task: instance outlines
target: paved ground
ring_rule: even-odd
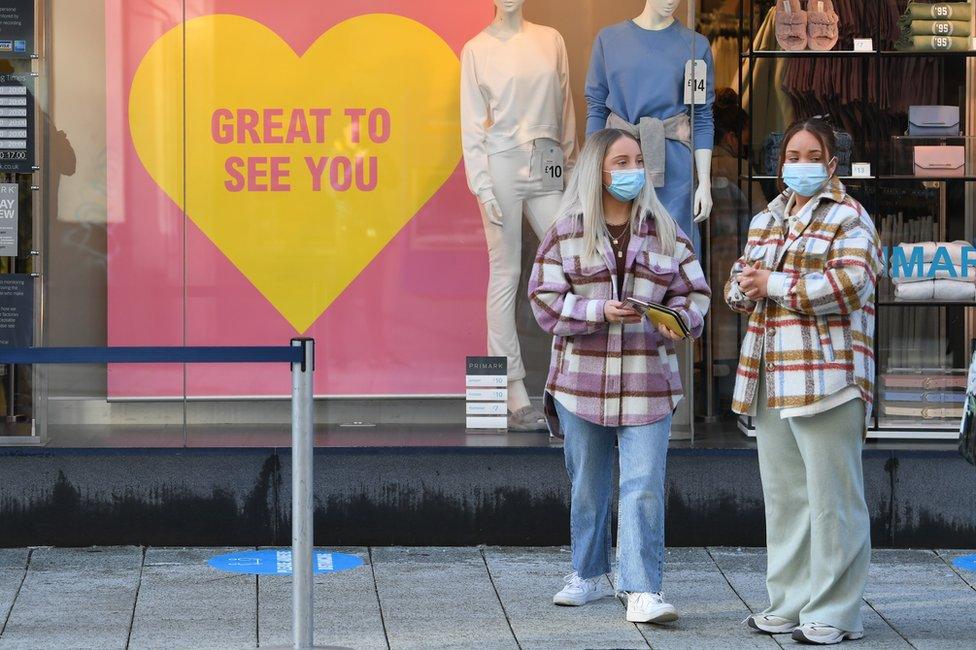
[[[581,608],[556,608],[550,600],[568,569],[568,551],[556,548],[360,548],[341,550],[358,554],[368,562],[364,569],[316,578],[316,642],[364,649],[627,648],[773,648],[796,645],[788,638],[749,634],[739,621],[765,604],[762,549],[671,548],[666,569],[666,594],[685,616],[671,627],[637,626],[625,622],[623,604],[610,598]],[[83,549],[0,549],[0,648],[244,648],[288,643],[290,633],[290,580],[283,578],[230,575],[211,570],[204,561],[226,549],[188,549],[115,547]],[[976,648],[976,574],[956,571],[950,563],[961,551],[876,551],[864,605],[867,637],[849,648],[939,648]]]

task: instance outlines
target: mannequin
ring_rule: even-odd
[[[661,201],[692,241],[700,255],[700,237],[697,224],[710,217],[713,203],[711,195],[711,163],[714,134],[712,107],[714,100],[714,70],[709,43],[705,37],[686,28],[676,21],[673,15],[678,5],[678,0],[647,0],[643,12],[633,20],[608,27],[601,31],[594,46],[586,87],[588,109],[587,134],[608,126],[627,127],[642,139],[648,173],[648,184],[653,184]],[[694,123],[676,116],[691,114],[691,107],[684,104],[685,64],[693,58],[704,60],[707,68],[705,102],[694,106]],[[697,183],[692,207],[691,146],[689,126],[694,127],[694,159]],[[655,147],[644,142],[663,125],[665,143],[663,147]],[[664,173],[655,173],[651,166],[660,165],[663,154]]]
[[[563,39],[556,30],[524,21],[522,10],[525,0],[494,0],[496,14],[492,23],[465,45],[462,51],[461,92],[461,119],[464,160],[469,189],[479,199],[489,254],[490,272],[487,296],[488,354],[508,358],[508,395],[509,429],[519,431],[546,431],[545,417],[531,403],[523,382],[525,375],[515,321],[515,309],[521,271],[522,224],[524,215],[540,240],[553,222],[562,196],[563,184],[576,155],[575,116],[569,84],[568,57]]]

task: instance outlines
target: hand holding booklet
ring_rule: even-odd
[[[678,312],[660,304],[647,302],[634,298],[627,298],[625,302],[641,314],[656,326],[663,325],[672,332],[688,339],[692,334]]]

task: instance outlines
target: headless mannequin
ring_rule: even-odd
[[[505,3],[496,3],[496,11],[494,20],[485,30],[504,42],[522,31],[524,24],[523,8],[524,0],[515,4],[515,8],[509,11],[504,10],[497,5]],[[502,217],[502,210],[496,199],[492,198],[481,205],[489,217],[494,217],[494,223],[501,223]],[[525,394],[524,398],[516,400],[523,406],[529,403],[527,394],[523,384],[520,380],[516,389]],[[510,385],[509,390],[510,407],[512,404],[512,388]]]
[[[643,11],[634,19],[606,27],[599,33],[593,47],[586,86],[587,108],[587,134],[593,133],[609,125],[628,130],[640,130],[642,121],[649,117],[648,129],[661,128],[652,121],[672,122],[674,130],[666,134],[663,148],[664,160],[656,156],[660,146],[651,141],[649,153],[657,178],[652,179],[650,166],[648,181],[653,181],[658,198],[700,252],[701,240],[696,225],[708,219],[712,211],[711,174],[714,131],[712,112],[714,85],[710,46],[705,38],[680,24],[674,17],[679,0],[646,0]],[[684,86],[687,61],[703,59],[707,67],[705,104],[691,107],[684,103]],[[675,438],[682,437],[691,417],[690,400],[681,401],[674,416]],[[683,384],[690,385],[692,376],[688,362],[692,357],[690,343],[676,346]],[[689,116],[693,109],[695,118],[679,126],[681,113]]]
[[[713,200],[711,194],[711,171],[712,149],[697,149],[694,153],[698,182],[698,187],[695,194],[694,209],[694,219],[697,224],[709,219],[713,205]],[[646,0],[645,7],[641,14],[632,21],[643,29],[654,31],[663,30],[675,22],[674,14],[678,5],[678,0]]]
[[[575,117],[568,85],[568,65],[562,38],[555,30],[524,21],[522,9],[525,0],[494,0],[497,15],[489,26],[466,45],[462,54],[462,138],[469,186],[481,205],[489,253],[490,271],[487,301],[489,355],[509,358],[508,410],[513,414],[532,407],[523,380],[525,375],[515,322],[515,306],[521,272],[522,223],[525,216],[540,240],[551,225],[561,199],[561,189],[543,188],[535,166],[541,152],[556,149],[563,154],[564,179],[575,154]],[[544,417],[538,414],[538,429],[545,429]]]

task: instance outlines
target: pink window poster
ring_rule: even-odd
[[[444,0],[316,2],[309,0],[186,1],[168,2],[107,0],[109,169],[108,345],[115,346],[285,345],[294,336],[310,336],[317,340],[316,393],[322,395],[435,395],[464,393],[464,356],[484,353],[487,262],[480,213],[466,186],[461,161],[458,95],[460,48],[491,19],[491,8]],[[210,364],[185,367],[169,366],[109,366],[109,398],[279,396],[291,389],[286,366]]]

